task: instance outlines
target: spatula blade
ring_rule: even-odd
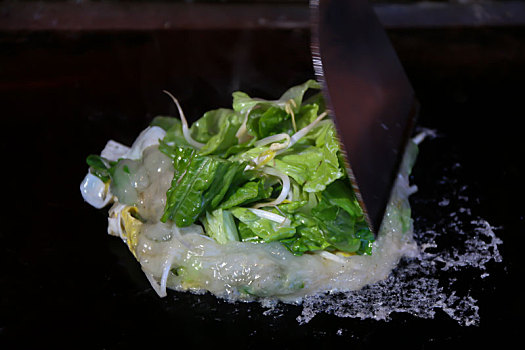
[[[312,26],[312,51],[314,68],[317,78],[321,85],[331,116],[334,120],[340,137],[341,147],[346,156],[346,166],[358,199],[365,213],[368,224],[375,235],[379,232],[395,179],[398,173],[402,157],[416,120],[418,105],[413,89],[385,31],[372,8],[366,0],[314,0],[310,2]]]

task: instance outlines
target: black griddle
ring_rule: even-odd
[[[486,264],[489,276],[481,279],[476,271],[458,274],[457,291],[479,300],[480,325],[465,327],[438,310],[433,319],[421,319],[405,313],[392,314],[390,321],[363,320],[320,314],[301,326],[296,319],[301,313],[300,306],[280,305],[273,312],[255,303],[229,303],[211,296],[172,292],[164,300],[157,297],[126,246],[118,238],[106,235],[107,213],[84,204],[78,187],[86,171],[85,156],[100,151],[110,138],[129,145],[155,115],[177,114],[162,92],[163,88],[176,93],[188,118],[200,116],[204,111],[231,103],[231,91],[238,90],[263,97],[275,97],[290,86],[312,77],[308,29],[203,30],[113,31],[79,32],[74,31],[0,32],[0,105],[2,109],[2,201],[9,206],[3,209],[0,236],[0,345],[1,349],[54,348],[129,349],[144,346],[215,348],[220,345],[238,348],[329,348],[343,346],[364,349],[404,346],[418,350],[458,346],[481,349],[514,344],[525,308],[518,282],[523,274],[522,248],[525,225],[523,170],[525,147],[519,125],[522,115],[523,82],[525,78],[525,29],[521,27],[393,29],[388,32],[422,105],[418,126],[436,130],[438,137],[425,141],[411,178],[420,190],[411,197],[416,230],[436,229],[445,224],[451,210],[468,207],[472,215],[489,221],[502,241],[503,262]],[[468,200],[452,201],[446,209],[436,204],[445,196],[452,196],[461,188]],[[453,239],[443,238],[444,244],[453,244]],[[276,54],[268,55],[268,46]]]

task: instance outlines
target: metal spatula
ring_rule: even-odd
[[[318,80],[321,84],[323,93],[341,139],[341,146],[346,156],[348,172],[358,199],[365,212],[367,221],[371,229],[375,234],[379,231],[404,151],[415,123],[418,106],[412,87],[384,29],[366,0],[312,0],[310,4],[312,25],[312,49],[314,69]]]

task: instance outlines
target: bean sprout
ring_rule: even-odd
[[[248,208],[250,211],[259,217],[273,221],[279,223],[283,225],[290,225],[291,221],[286,217],[274,213],[259,209],[253,208]]]
[[[272,206],[277,205],[281,203],[285,200],[288,195],[290,191],[290,181],[289,176],[285,174],[280,172],[273,168],[266,167],[261,170],[267,174],[279,177],[282,182],[282,189],[280,195],[274,200],[270,202],[262,203],[257,203],[253,208],[258,208],[268,206]]]
[[[285,133],[282,133],[278,134],[272,135],[257,141],[254,144],[255,147],[258,147],[263,146],[267,144],[272,143],[271,147],[280,147],[282,148],[287,147],[290,142],[291,139],[289,135]],[[282,141],[283,140],[286,142],[282,143],[277,143],[278,141]]]
[[[172,94],[165,90],[162,91],[167,94],[173,101],[176,105],[178,109],[180,116],[182,124],[182,130],[184,137],[189,144],[198,149],[200,149],[206,145],[193,139],[190,134],[187,121],[184,114],[182,109],[178,101]]]

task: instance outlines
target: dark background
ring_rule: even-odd
[[[86,170],[85,156],[99,152],[110,138],[129,145],[156,114],[177,115],[173,105],[161,91],[166,88],[178,97],[188,117],[195,119],[208,109],[230,105],[232,91],[239,90],[262,97],[278,97],[286,88],[312,77],[308,28],[303,25],[288,28],[276,19],[272,25],[253,28],[160,28],[148,30],[54,29],[45,26],[30,30],[12,27],[4,6],[0,23],[0,101],[2,121],[2,201],[0,242],[0,342],[2,348],[84,347],[98,349],[128,349],[137,345],[180,346],[184,342],[192,346],[256,348],[273,344],[281,349],[307,345],[325,348],[342,345],[364,348],[401,346],[424,349],[456,345],[483,348],[512,345],[525,310],[518,279],[524,274],[521,256],[525,223],[523,174],[525,147],[522,128],[525,73],[525,27],[515,24],[482,25],[460,20],[457,25],[413,27],[408,17],[404,26],[385,26],[422,105],[418,125],[435,129],[440,136],[423,144],[412,180],[421,190],[412,197],[416,229],[424,230],[444,218],[428,203],[440,199],[445,189],[439,185],[444,175],[456,179],[449,183],[468,184],[469,204],[474,215],[488,220],[504,243],[500,248],[504,261],[488,265],[489,277],[479,282],[465,280],[465,286],[479,301],[481,325],[465,328],[439,311],[434,319],[426,320],[403,314],[394,314],[391,321],[356,320],[320,314],[304,326],[297,323],[300,307],[284,306],[278,315],[263,315],[264,309],[256,304],[229,304],[210,296],[170,292],[168,298],[158,299],[124,244],[116,238],[106,235],[107,214],[84,203],[78,189]],[[450,170],[458,162],[461,167]]]

